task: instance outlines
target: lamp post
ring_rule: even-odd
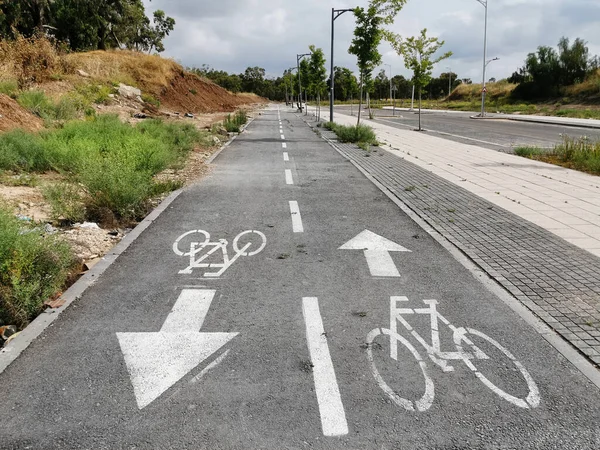
[[[482,96],[482,110],[481,117],[484,117],[485,113],[485,99],[487,91],[485,77],[483,81]],[[493,61],[499,60],[499,58],[497,57],[486,61],[484,65],[484,73],[485,75],[485,70],[489,64]]]
[[[310,55],[310,53],[306,53],[308,54],[297,54],[297,66],[298,74],[299,94],[299,99],[300,111],[301,113],[303,109],[302,104],[302,94],[301,77],[301,73],[299,65],[301,59],[305,57]]]
[[[451,80],[452,76],[451,68],[447,66],[446,68],[448,69],[449,83],[448,97],[448,101],[450,101],[451,88],[452,78]]]
[[[485,85],[485,74],[487,63],[486,64],[487,50],[487,28],[488,6],[488,0],[475,0],[478,2],[485,8],[484,40],[483,61],[483,65],[482,100],[481,113],[481,117],[484,117],[485,113],[485,96],[486,92]]]
[[[333,122],[334,108],[334,80],[335,76],[334,69],[334,29],[335,21],[338,17],[346,12],[350,12],[354,9],[338,9],[332,8],[331,31],[331,61],[330,84],[330,122]]]

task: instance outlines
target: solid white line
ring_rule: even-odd
[[[215,294],[216,290],[190,289],[183,289],[162,327],[160,332],[172,332],[199,331],[201,328]]]
[[[313,366],[315,389],[321,417],[322,430],[325,436],[342,436],[348,434],[348,427],[332,361],[319,309],[318,298],[306,297],[303,300],[303,311],[306,327],[307,342]]]
[[[285,137],[282,133],[281,135],[281,139],[284,140],[285,140]]]
[[[304,232],[304,230],[300,212],[299,207],[297,201],[291,201],[289,202],[292,221],[293,231],[295,233],[300,233]]]
[[[283,160],[285,161],[289,161],[289,154],[287,152],[283,152]]]
[[[282,148],[287,148],[287,144],[286,143],[282,143]]]
[[[285,169],[285,173],[286,183],[288,185],[293,185],[294,183],[292,173],[290,169]]]

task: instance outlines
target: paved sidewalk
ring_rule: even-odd
[[[594,119],[570,118],[564,117],[533,115],[513,114],[506,114],[487,112],[484,120],[498,119],[519,121],[551,124],[569,126],[573,126],[589,128],[600,129],[600,120]],[[422,109],[423,112],[432,112],[446,114],[471,114],[473,119],[481,120],[481,118],[476,116],[476,113],[472,112],[448,110]],[[401,112],[415,112],[417,109],[401,108],[396,107],[395,110]],[[392,110],[394,107],[383,107],[384,110]]]
[[[493,203],[551,232],[569,242],[600,257],[600,177],[472,145],[464,144],[413,131],[394,128],[374,121],[365,120],[362,122],[374,128],[378,137],[392,153],[432,172]],[[337,123],[355,124],[356,118],[338,113],[335,117]]]
[[[377,150],[368,154],[353,145],[337,144],[344,154],[373,176],[429,224],[468,256],[516,298],[596,364],[600,366],[600,259],[591,253],[599,254],[600,230],[600,180],[584,174],[473,146],[460,144],[412,131],[399,130],[366,120],[376,130],[380,139],[388,141],[394,149],[384,152]],[[585,238],[561,238],[559,234],[585,226],[580,221],[587,221],[585,230],[593,235]],[[338,114],[335,122],[352,123],[354,118]],[[335,139],[335,134],[323,130],[323,136]]]

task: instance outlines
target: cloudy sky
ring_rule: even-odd
[[[176,30],[167,38],[165,56],[171,57],[186,66],[199,66],[203,64],[232,73],[240,73],[250,66],[262,66],[270,76],[278,76],[286,69],[296,65],[296,54],[308,52],[308,46],[313,44],[324,49],[327,60],[330,56],[330,28],[331,8],[341,9],[368,5],[367,0],[153,0],[143,0],[150,15],[155,9],[161,9],[177,20]],[[486,78],[495,77],[499,79],[508,76],[522,65],[527,53],[533,51],[540,45],[555,46],[562,35],[573,39],[580,37],[587,41],[591,54],[600,54],[600,0],[489,0],[488,39],[488,58],[500,57],[489,65]],[[448,66],[461,77],[480,81],[482,69],[484,22],[484,7],[476,0],[409,0],[389,29],[404,36],[417,35],[422,28],[427,28],[430,36],[437,36],[446,41],[444,49],[454,53],[451,58],[440,63],[433,74],[446,71]],[[355,57],[347,52],[354,30],[354,17],[350,12],[336,19],[335,64],[355,69]],[[392,65],[393,74],[409,75],[402,60],[386,42],[380,45],[384,63]]]

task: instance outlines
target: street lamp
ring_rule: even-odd
[[[485,99],[487,91],[486,86],[485,75],[484,76],[482,92],[482,108],[481,117],[484,117],[485,113]],[[485,74],[485,70],[487,67],[487,65],[493,61],[499,60],[499,58],[497,57],[486,61],[484,65],[484,74]]]
[[[354,9],[338,9],[332,8],[331,33],[331,61],[330,84],[330,122],[333,122],[334,96],[334,80],[335,76],[334,69],[334,27],[335,21],[338,17],[346,12],[350,12]]]
[[[487,47],[487,27],[488,5],[488,0],[475,0],[485,7],[485,14],[484,37],[484,41],[483,64],[483,81],[482,96],[481,117],[484,117],[485,113],[485,73],[487,64],[486,61],[487,53],[486,55]]]
[[[451,67],[447,66],[446,69],[448,69],[449,83],[448,97],[448,101],[450,101],[451,87],[452,79],[451,81],[452,74]]]
[[[299,65],[301,59],[307,56],[310,56],[310,52],[306,54],[297,54],[297,67],[298,73],[299,93],[299,101],[300,111],[301,113],[303,109],[302,104],[302,96],[301,77],[301,73]]]

